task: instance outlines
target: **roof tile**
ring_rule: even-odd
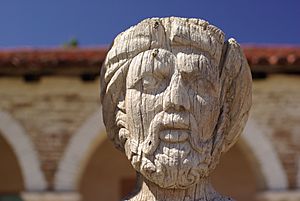
[[[24,49],[0,50],[0,74],[5,75],[18,75],[27,73],[34,70],[35,73],[43,74],[46,72],[56,74],[63,73],[73,75],[85,73],[99,73],[100,67],[104,60],[108,49],[106,48],[58,48],[54,49]],[[300,46],[295,46],[291,47],[285,46],[251,46],[242,46],[248,61],[253,72],[280,73],[291,72],[300,73]]]

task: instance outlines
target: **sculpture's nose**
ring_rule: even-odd
[[[163,107],[165,111],[169,109],[170,108],[172,108],[179,111],[180,110],[190,110],[190,103],[188,93],[186,87],[183,82],[181,75],[179,73],[175,73],[172,78],[170,82],[170,84],[165,93],[163,103]]]

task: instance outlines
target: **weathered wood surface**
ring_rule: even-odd
[[[145,20],[123,32],[117,36],[106,58],[101,75],[101,92],[104,122],[106,126],[108,135],[118,148],[125,152],[132,165],[138,173],[137,190],[124,200],[154,201],[156,200],[181,201],[201,200],[206,201],[232,200],[217,193],[210,184],[209,176],[218,163],[221,153],[226,152],[236,141],[243,129],[247,120],[251,104],[251,80],[250,69],[239,45],[234,39],[224,40],[224,33],[219,29],[203,20],[172,17],[170,18],[154,18]]]

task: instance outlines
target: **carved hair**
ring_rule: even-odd
[[[149,50],[159,48],[167,49],[172,52],[172,48],[178,46],[182,46],[199,49],[206,56],[211,60],[213,65],[219,66],[219,75],[222,88],[220,99],[221,109],[219,119],[215,130],[212,155],[219,157],[220,153],[228,150],[234,143],[244,127],[247,120],[251,104],[251,77],[250,70],[245,57],[239,45],[232,38],[224,43],[224,33],[219,29],[205,21],[196,19],[176,18],[171,17],[169,18],[157,18],[147,19],[123,32],[116,37],[107,55],[101,71],[101,97],[103,112],[104,122],[107,129],[108,135],[118,148],[123,150],[124,142],[120,130],[126,123],[123,117],[126,113],[124,106],[124,102],[126,89],[126,78],[129,66],[133,58],[140,53]]]

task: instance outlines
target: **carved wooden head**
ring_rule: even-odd
[[[202,177],[208,177],[210,173],[215,167],[222,152],[226,152],[235,142],[245,126],[251,104],[251,76],[249,67],[240,47],[234,39],[224,40],[224,32],[202,20],[170,17],[172,18],[154,18],[145,20],[118,35],[115,39],[103,65],[101,75],[101,93],[104,122],[109,136],[116,146],[125,152],[133,167],[148,180],[164,188],[186,188],[197,183]]]

